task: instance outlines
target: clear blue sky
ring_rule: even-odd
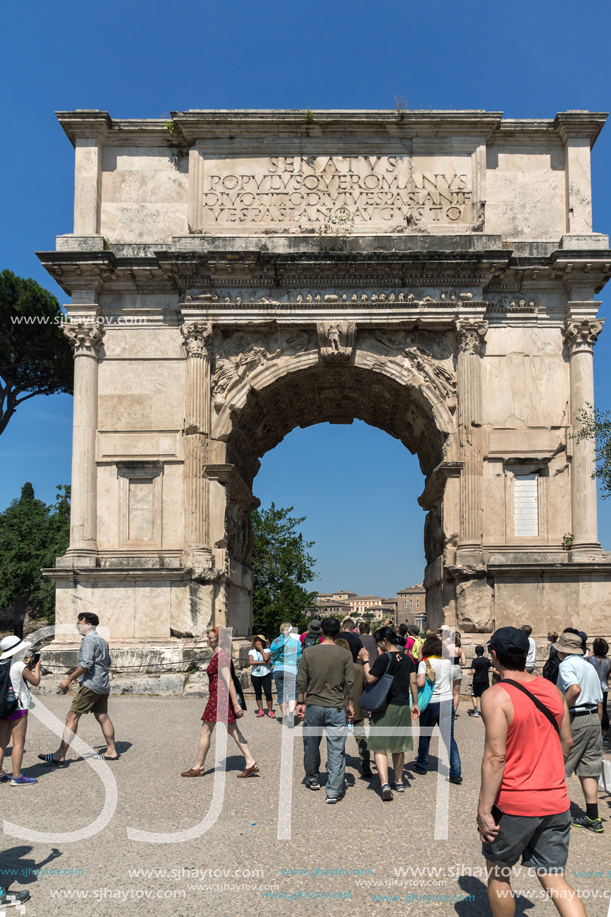
[[[551,117],[563,109],[609,110],[611,78],[608,38],[611,19],[609,0],[592,0],[580,5],[564,0],[515,0],[510,4],[480,0],[393,0],[272,4],[268,0],[215,3],[199,0],[176,5],[156,0],[107,0],[103,5],[64,0],[50,4],[24,0],[17,4],[3,4],[0,19],[3,42],[0,71],[3,94],[3,142],[1,146],[0,267],[38,280],[65,302],[65,296],[41,267],[33,251],[54,249],[56,235],[72,231],[73,150],[54,117],[54,111],[96,107],[116,117],[158,117],[165,112],[195,108],[393,108],[395,95],[406,98],[411,108],[501,110],[509,117]],[[422,528],[424,516],[416,501],[424,483],[416,459],[388,435],[357,422],[351,427],[322,425],[292,433],[264,459],[254,489],[264,504],[293,505],[297,515],[308,517],[303,531],[315,544],[319,576],[313,586],[323,591],[342,587],[385,596],[422,579]],[[53,501],[56,485],[70,481],[71,397],[34,398],[23,406],[0,439],[0,510],[5,507],[28,479],[41,499]],[[594,229],[610,232],[611,123],[603,132],[593,152]],[[610,408],[611,324],[596,347],[596,396],[599,407]],[[611,501],[600,503],[600,538],[611,549]]]

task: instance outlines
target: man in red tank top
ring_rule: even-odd
[[[513,917],[516,909],[510,882],[511,869],[521,857],[523,866],[534,869],[543,888],[551,898],[562,917],[585,917],[585,908],[563,875],[567,863],[571,818],[564,769],[564,764],[573,745],[568,709],[560,690],[546,679],[526,672],[526,659],[529,649],[528,639],[524,631],[511,627],[504,627],[495,632],[489,644],[491,658],[502,680],[482,695],[481,712],[485,727],[485,746],[477,821],[488,869],[488,898],[494,917]]]

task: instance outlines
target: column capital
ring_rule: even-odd
[[[182,346],[185,348],[188,358],[200,358],[209,355],[209,344],[213,335],[213,327],[211,322],[197,321],[186,321],[181,326],[181,333],[183,337]]]
[[[489,326],[487,321],[483,320],[458,319],[455,324],[456,336],[458,348],[459,352],[473,354],[478,354],[483,343]]]
[[[74,357],[82,355],[97,357],[104,333],[103,328],[98,324],[91,325],[82,323],[76,324],[68,324],[63,326],[63,332],[73,349]]]
[[[604,324],[604,320],[599,320],[583,319],[580,321],[568,321],[563,329],[563,335],[565,340],[569,347],[569,351],[570,355],[579,352],[592,352],[598,337],[602,330]]]

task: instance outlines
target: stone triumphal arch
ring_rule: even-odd
[[[69,624],[78,610],[95,609],[110,629],[111,641],[135,655],[143,648],[175,659],[201,641],[211,623],[231,626],[244,637],[251,627],[252,484],[262,456],[296,426],[361,419],[400,439],[419,459],[426,481],[419,503],[425,512],[427,615],[431,626],[446,620],[475,635],[529,619],[538,635],[571,621],[591,633],[611,633],[610,558],[598,545],[592,443],[575,438],[579,414],[593,399],[593,347],[602,328],[597,297],[611,273],[608,237],[591,231],[590,151],[606,115],[567,111],[550,120],[504,120],[499,112],[183,112],[164,120],[116,120],[97,110],[58,115],[76,153],[74,233],[58,236],[56,251],[40,254],[41,261],[70,297],[66,332],[75,354],[75,380],[71,544],[50,574],[57,584],[57,620]]]

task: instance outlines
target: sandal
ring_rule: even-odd
[[[256,762],[248,768],[245,768],[243,772],[237,775],[238,778],[246,778],[250,777],[259,772],[259,768]]]
[[[61,767],[65,766],[65,762],[55,760],[52,754],[39,754],[38,757],[46,766],[57,767]]]
[[[192,768],[180,774],[183,777],[197,777],[205,775],[205,769]]]

